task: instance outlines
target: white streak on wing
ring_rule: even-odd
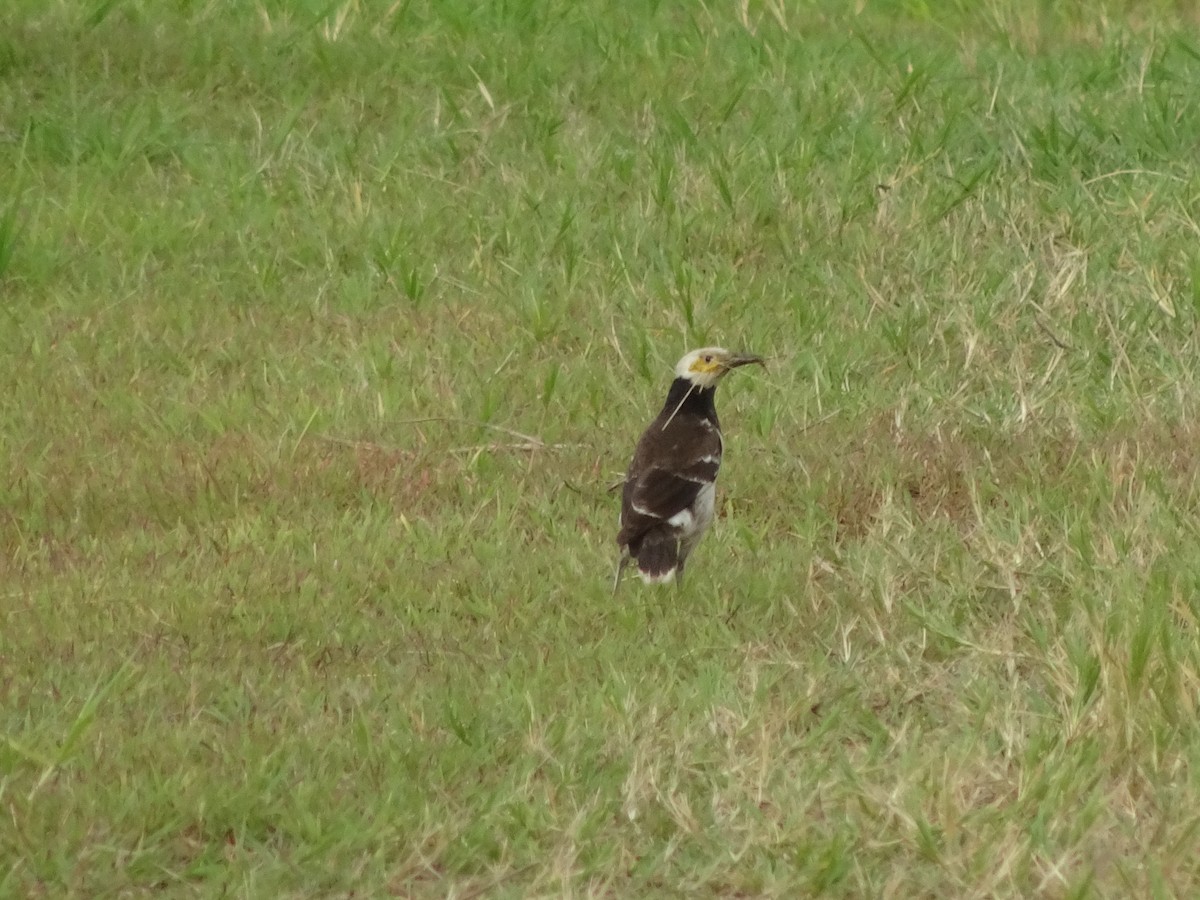
[[[697,462],[706,463],[714,463],[719,464],[721,461],[721,456],[716,454],[708,454],[698,458]]]
[[[633,510],[638,514],[652,518],[661,518],[659,514],[647,508],[642,506],[635,502],[631,504]]]

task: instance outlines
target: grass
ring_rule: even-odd
[[[0,896],[105,896],[1193,896],[1200,888],[1200,692],[1198,420],[1200,50],[1190,6],[1166,3],[841,4],[287,3],[14,2],[0,11],[0,390]],[[683,350],[708,342],[772,355],[768,374],[735,374],[721,390],[728,445],[718,521],[679,592],[610,588],[617,502],[609,493]]]

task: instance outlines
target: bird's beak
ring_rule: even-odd
[[[726,368],[731,369],[750,364],[756,364],[761,365],[765,370],[766,366],[762,357],[751,354],[732,354],[726,363]]]

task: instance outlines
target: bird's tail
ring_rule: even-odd
[[[674,580],[680,567],[679,550],[679,542],[675,536],[664,530],[654,530],[646,535],[638,548],[637,561],[639,572],[643,581],[648,584],[668,583]]]

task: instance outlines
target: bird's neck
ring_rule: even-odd
[[[673,381],[664,406],[664,411],[667,415],[700,417],[718,424],[714,401],[715,387],[700,388],[686,378],[678,377]]]

